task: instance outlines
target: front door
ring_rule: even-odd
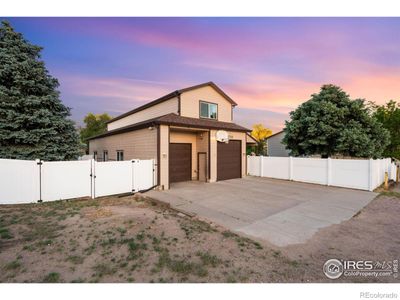
[[[208,181],[207,180],[207,154],[204,152],[199,152],[198,155],[198,180],[204,182]]]

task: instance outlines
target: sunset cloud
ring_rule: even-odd
[[[275,130],[281,129],[290,112],[320,89],[321,85],[329,83],[339,85],[353,98],[362,98],[382,104],[391,99],[400,100],[400,38],[400,18],[10,18],[11,23],[30,41],[44,47],[43,58],[51,73],[59,79],[62,100],[72,108],[73,118],[79,123],[87,112],[107,112],[116,115],[155,99],[174,90],[208,81],[214,81],[240,105],[235,110],[235,121],[246,126],[261,122]]]

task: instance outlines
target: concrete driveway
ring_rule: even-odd
[[[241,179],[235,179],[213,183],[201,183],[194,181],[174,184],[169,191],[151,191],[145,194],[152,198],[168,203],[173,207],[186,212],[193,213],[236,232],[268,241],[278,246],[286,246],[292,244],[303,243],[321,228],[342,222],[350,218],[371,201],[378,194],[370,192],[288,181],[248,176]]]

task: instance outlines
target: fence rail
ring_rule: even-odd
[[[148,189],[154,187],[156,183],[154,160],[138,160],[98,162],[92,159],[88,160],[72,161],[62,161],[50,162],[37,160],[33,161],[4,159],[0,159],[0,204],[29,203],[39,201],[50,201],[83,197],[89,197],[93,198],[116,194],[136,192]]]
[[[389,159],[380,159],[376,160],[370,159],[361,160],[343,159],[330,159],[283,157],[248,156],[247,161],[249,175],[289,180],[332,186],[351,188],[372,191],[384,182],[385,171],[389,174],[389,179],[396,180],[396,165]]]

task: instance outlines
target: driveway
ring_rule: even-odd
[[[267,241],[278,246],[284,246],[306,242],[310,238],[320,229],[349,219],[371,201],[378,194],[371,192],[280,180],[248,176],[240,179],[235,179],[213,183],[201,183],[196,181],[179,183],[171,185],[171,189],[167,191],[150,191],[145,194],[152,198],[169,203],[172,207],[188,213],[192,213],[236,232]]]

